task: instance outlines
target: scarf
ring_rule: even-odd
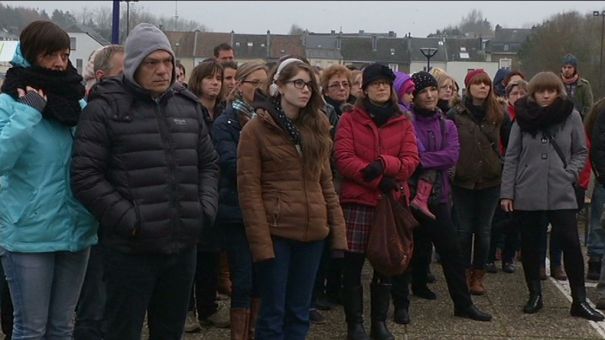
[[[275,117],[279,126],[283,128],[287,133],[291,140],[295,145],[298,152],[302,155],[302,148],[303,150],[302,142],[302,138],[301,134],[299,130],[291,119],[287,117],[281,106],[281,96],[273,97],[273,105],[275,109]]]
[[[374,104],[366,98],[363,100],[363,104],[368,113],[370,117],[378,127],[382,127],[391,118],[400,110],[390,101],[383,106],[379,106]]]
[[[76,69],[69,62],[67,70],[63,71],[58,71],[46,69],[38,66],[34,66],[26,68],[19,66],[14,66],[9,69],[6,74],[6,78],[0,92],[9,94],[13,99],[18,100],[18,88],[25,90],[27,86],[43,91],[47,98],[47,102],[45,108],[42,113],[43,118],[57,121],[62,124],[71,127],[76,125],[81,112],[81,108],[79,100],[83,98],[85,94],[85,88],[82,84],[83,78],[78,74]]]
[[[248,118],[252,118],[255,114],[254,107],[243,100],[238,98],[233,101],[231,105],[237,111],[241,114],[242,114],[248,117]]]
[[[430,110],[418,107],[419,106],[415,106],[414,109],[414,114],[424,117],[431,117],[435,115],[438,111],[438,109],[432,110]]]
[[[340,117],[342,114],[342,108],[341,110],[342,105],[346,103],[346,101],[344,102],[337,102],[331,98],[327,96],[324,96],[325,101],[332,106],[333,106],[338,117]]]
[[[565,78],[561,73],[561,78],[564,83],[564,84],[569,85],[574,84],[578,81],[579,77],[579,75],[577,72],[575,75],[570,78]]]
[[[474,105],[470,96],[469,96],[465,98],[465,105],[471,114],[474,120],[478,123],[480,123],[485,118],[486,114],[486,110],[485,105],[477,106]]]
[[[574,107],[573,103],[567,99],[557,98],[550,106],[542,107],[533,101],[529,101],[527,97],[522,97],[515,104],[515,108],[517,113],[516,120],[522,132],[529,132],[534,138],[539,130],[544,130],[554,125],[564,122],[573,111]]]
[[[437,105],[437,106],[443,113],[447,113],[449,111],[450,107],[450,105],[448,100],[445,100],[439,99]]]

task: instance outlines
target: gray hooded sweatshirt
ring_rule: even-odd
[[[176,77],[175,73],[176,67],[176,63],[175,56],[168,39],[162,31],[154,25],[146,23],[141,23],[134,27],[128,36],[125,43],[124,76],[130,83],[140,87],[134,78],[136,71],[144,59],[150,54],[159,50],[163,50],[171,54],[172,58],[173,68],[171,81],[171,85],[175,84]]]

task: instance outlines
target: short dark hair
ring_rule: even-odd
[[[214,47],[214,55],[217,59],[220,51],[223,50],[227,51],[229,50],[233,50],[232,46],[226,43],[222,43]]]
[[[176,63],[176,68],[178,68],[182,70],[183,72],[184,77],[186,74],[186,70],[184,66],[185,65],[183,65],[179,62]]]
[[[238,69],[237,63],[236,63],[233,61],[226,61],[221,63],[224,69],[229,68],[236,70]]]
[[[49,21],[39,20],[31,23],[23,29],[19,37],[21,51],[26,60],[32,65],[36,64],[38,56],[50,54],[60,50],[69,49],[70,47],[70,39],[67,33],[57,25]]]

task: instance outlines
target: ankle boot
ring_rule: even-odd
[[[595,321],[603,321],[605,318],[602,314],[591,307],[586,300],[586,291],[583,285],[581,287],[577,287],[571,286],[571,290],[572,296],[573,301],[570,310],[570,316],[580,317],[588,320]]]
[[[567,280],[567,278],[566,274],[563,269],[561,265],[557,266],[551,266],[551,277],[555,278],[556,280],[563,281]]]
[[[347,340],[370,340],[365,330],[363,323],[363,289],[360,285],[355,287],[347,288],[343,289],[345,314],[347,326]]]
[[[388,329],[386,323],[387,315],[390,302],[390,296],[391,284],[377,283],[371,283],[371,338],[377,340],[394,340],[394,336]]]
[[[412,284],[412,294],[421,298],[429,300],[435,300],[437,297],[435,293],[429,289],[427,285],[426,284],[422,285],[416,285]]]
[[[252,298],[251,301],[249,317],[248,326],[247,325],[248,333],[248,340],[255,340],[255,336],[256,322],[257,322],[261,306],[261,299],[259,298]]]
[[[481,295],[485,294],[486,291],[484,286],[483,283],[486,271],[484,270],[473,269],[472,271],[470,285],[470,290],[471,294],[476,295]]]
[[[466,318],[477,321],[491,321],[492,317],[491,315],[478,309],[476,306],[471,304],[471,305],[465,308],[455,308],[454,315],[460,317]]]
[[[528,289],[530,294],[527,302],[523,309],[523,313],[531,314],[535,313],[541,309],[542,309],[543,305],[541,282],[540,280],[534,280],[527,282]]]
[[[410,323],[409,306],[410,305],[402,305],[400,306],[395,306],[393,316],[393,320],[395,323],[404,325]]]
[[[230,310],[231,324],[231,340],[247,340],[248,336],[249,320],[250,310],[246,308],[233,308]]]
[[[230,273],[229,269],[228,258],[226,252],[221,252],[219,258],[219,271],[218,284],[217,291],[222,294],[229,296],[231,296],[232,290],[232,283],[230,277]]]
[[[417,210],[425,216],[433,220],[436,219],[435,215],[431,213],[428,206],[429,198],[433,188],[433,184],[429,182],[422,179],[418,180],[416,195],[410,203],[410,207]]]
[[[600,276],[601,268],[601,260],[598,258],[593,258],[591,257],[588,262],[587,280],[599,280]]]

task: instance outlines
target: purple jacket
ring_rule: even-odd
[[[441,202],[449,202],[451,187],[451,182],[449,174],[449,170],[455,166],[458,160],[460,147],[459,145],[457,129],[453,121],[446,119],[440,111],[435,115],[430,117],[414,114],[414,124],[419,152],[420,160],[419,169],[426,170],[437,170],[442,172],[443,186],[443,195]],[[445,138],[445,146],[442,140],[441,124],[439,120],[443,119],[446,129]]]

